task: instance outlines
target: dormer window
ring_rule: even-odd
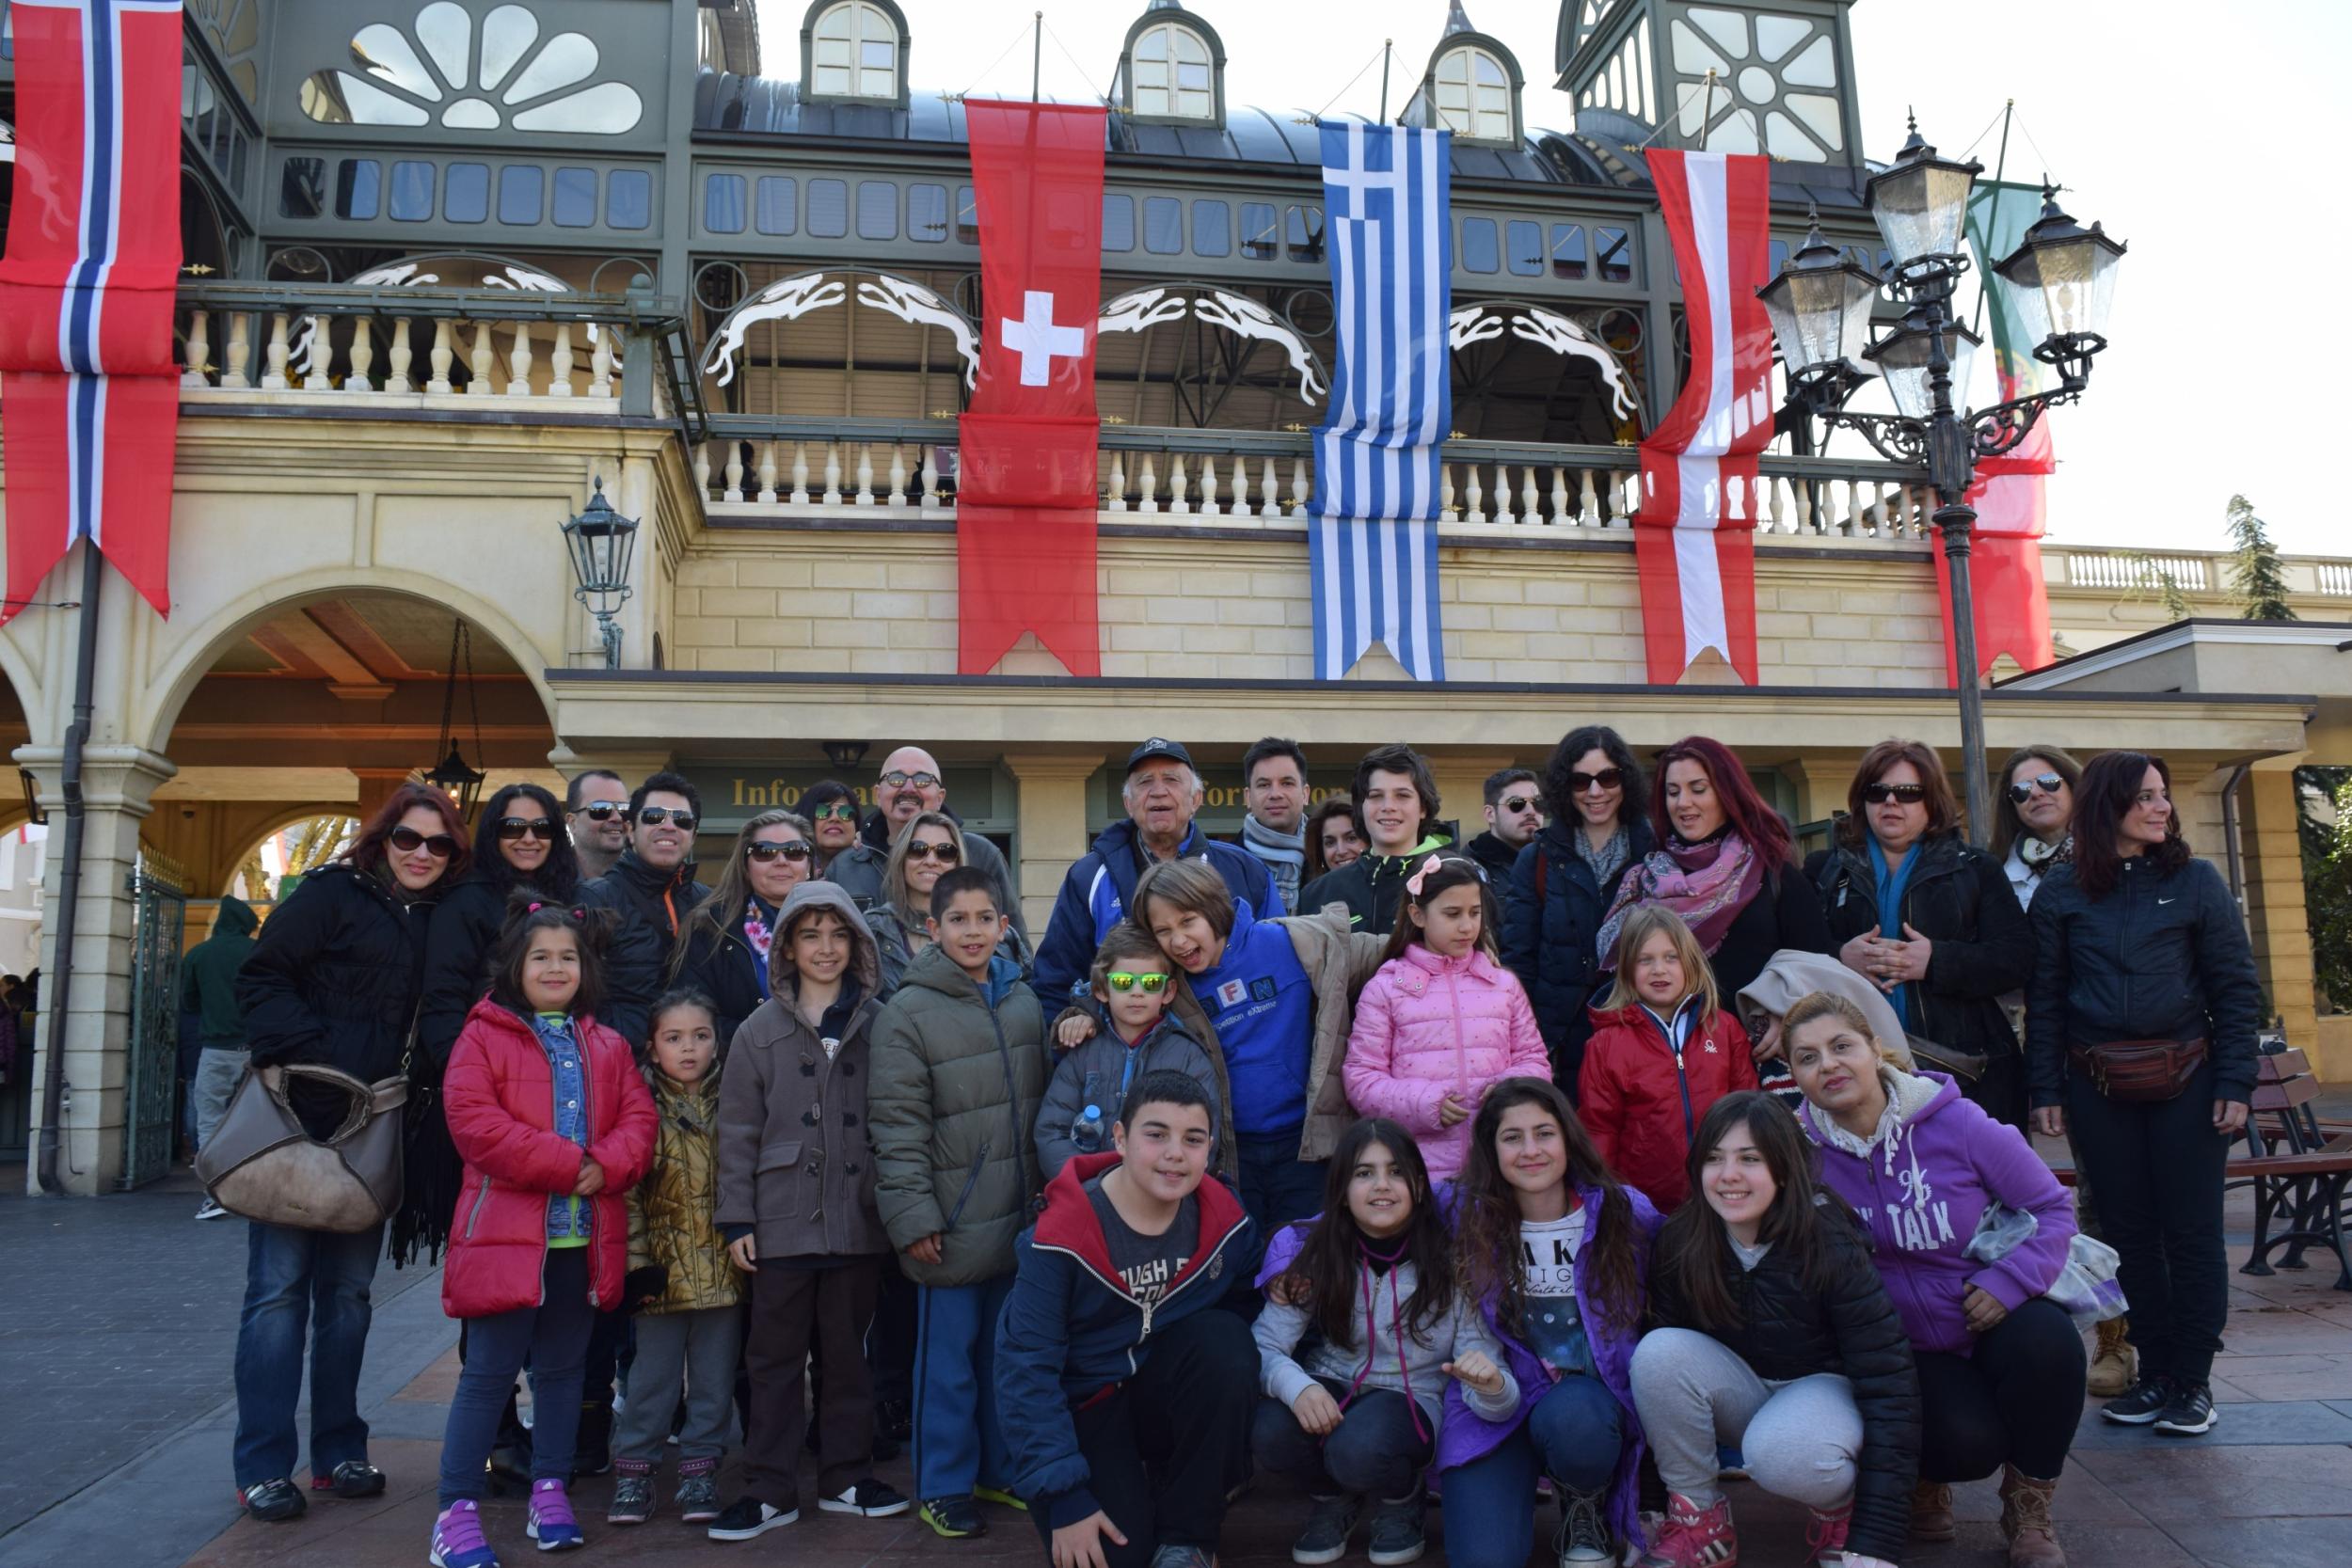
[[[1509,72],[1493,54],[1472,45],[1447,49],[1438,59],[1435,73],[1435,107],[1439,125],[1467,139],[1509,144],[1515,142],[1512,88]]]
[[[1115,97],[1124,113],[1137,120],[1217,126],[1223,123],[1222,74],[1226,56],[1221,41],[1211,25],[1172,0],[1154,0],[1130,29],[1121,57]]]
[[[882,0],[819,0],[804,31],[804,90],[813,100],[903,105],[906,101],[906,27],[898,8]]]

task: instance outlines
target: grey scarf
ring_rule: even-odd
[[[1243,820],[1243,846],[1265,866],[1282,897],[1285,910],[1295,911],[1304,862],[1305,832],[1281,833],[1262,823],[1251,814]]]

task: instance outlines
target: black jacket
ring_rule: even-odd
[[[1999,997],[2023,988],[2033,973],[2034,933],[1998,862],[1952,832],[1921,842],[1913,852],[1918,859],[1903,893],[1900,917],[1931,942],[1928,974],[1910,988],[1910,1030],[1933,1042],[1994,1058],[2014,1054],[2018,1047]],[[1816,875],[1834,953],[1857,935],[1879,929],[1876,877],[1867,849],[1840,846],[1830,852]]]
[[[1486,870],[1490,885],[1495,889],[1498,899],[1522,848],[1507,844],[1490,830],[1474,836],[1465,847],[1466,852]]]
[[[689,933],[687,954],[676,983],[701,990],[710,996],[717,1007],[716,1039],[723,1057],[730,1049],[735,1033],[768,998],[755,958],[739,924],[722,934],[703,921],[696,921]]]
[[[1384,935],[1394,929],[1407,879],[1425,856],[1453,843],[1451,837],[1432,828],[1416,847],[1404,856],[1388,857],[1366,853],[1348,864],[1322,876],[1301,890],[1299,914],[1311,915],[1334,903],[1344,903],[1351,912],[1354,931]]]
[[[2034,1107],[2064,1104],[2069,1045],[2157,1038],[2207,1040],[2217,1099],[2249,1101],[2255,1080],[2255,1037],[2264,1008],[2263,993],[2237,902],[2212,863],[2195,858],[2170,872],[2153,870],[2142,856],[2124,861],[2117,884],[2104,898],[2091,898],[2070,863],[2049,871],[2034,898],[2030,919],[2040,945],[2027,995],[2026,1070]]]
[[[1654,1267],[1650,1299],[1652,1324],[1708,1332],[1767,1381],[1791,1380],[1821,1372],[1848,1377],[1864,1428],[1848,1551],[1899,1562],[1909,1531],[1912,1495],[1917,1475],[1922,1425],[1921,1398],[1912,1346],[1872,1261],[1867,1236],[1842,1217],[1824,1226],[1835,1268],[1829,1290],[1819,1294],[1806,1291],[1792,1255],[1776,1246],[1747,1272],[1726,1251],[1725,1267],[1740,1326],[1721,1331],[1703,1328],[1690,1307],[1677,1270]]]
[[[584,907],[612,910],[618,918],[605,961],[606,1005],[599,1018],[641,1051],[647,1041],[650,1005],[668,988],[670,960],[678,932],[684,929],[688,916],[710,891],[694,880],[692,862],[665,874],[644,863],[632,849],[625,851],[611,872],[582,884],[578,895]]]
[[[419,1046],[424,1064],[417,1074],[426,1082],[438,1083],[470,1008],[487,993],[489,962],[502,925],[506,892],[477,876],[470,876],[447,893],[435,915],[425,947]]]
[[[1523,984],[1554,1064],[1556,1080],[1574,1095],[1585,1046],[1593,1028],[1588,1006],[1611,977],[1599,967],[1597,935],[1616,886],[1602,890],[1569,835],[1581,833],[1581,826],[1551,824],[1519,854],[1502,891],[1502,951],[1505,962]],[[1655,838],[1645,820],[1636,817],[1628,824],[1629,868],[1655,848]]]

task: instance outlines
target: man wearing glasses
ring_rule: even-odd
[[[700,810],[698,794],[690,781],[667,771],[649,776],[627,800],[631,843],[607,873],[583,883],[579,894],[583,906],[612,911],[618,921],[608,946],[605,972],[607,1000],[602,1021],[642,1052],[646,1044],[649,1007],[666,987],[672,952],[688,916],[708,893],[693,877],[692,849]]]
[[[620,775],[605,770],[594,770],[573,777],[567,788],[565,805],[566,822],[583,880],[601,877],[611,870],[628,846],[629,830],[629,789]]]
[[[824,878],[844,888],[864,911],[882,898],[883,872],[891,845],[918,814],[927,811],[944,812],[961,822],[947,806],[944,778],[938,761],[921,748],[910,746],[895,750],[884,761],[874,790],[876,808],[861,830],[858,841],[838,854],[824,871]],[[970,864],[992,879],[1001,909],[1009,913],[1017,928],[1023,925],[1005,858],[995,846],[980,834],[966,830],[964,839]]]
[[[1545,814],[1538,780],[1531,770],[1506,768],[1488,776],[1483,786],[1484,809],[1487,829],[1466,846],[1469,852],[1486,870],[1490,887],[1504,887],[1521,851],[1544,827]]]

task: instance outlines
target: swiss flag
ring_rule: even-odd
[[[1076,675],[1100,673],[1096,554],[1098,417],[1094,392],[1094,356],[1101,285],[1101,221],[1107,112],[1102,107],[969,101],[964,104],[981,233],[983,317],[979,371],[970,410],[961,420],[958,514],[961,673],[986,673],[1027,630]]]

